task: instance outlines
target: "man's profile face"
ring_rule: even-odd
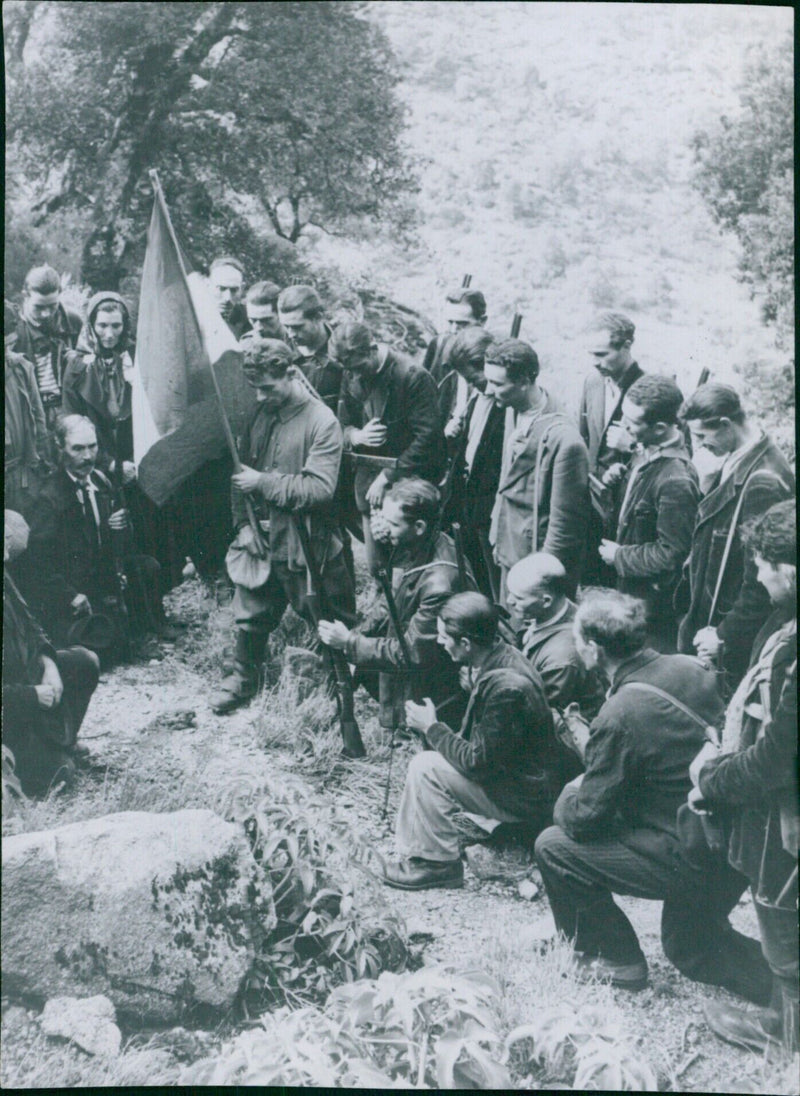
[[[209,282],[214,299],[223,318],[228,318],[235,304],[241,299],[243,286],[243,273],[233,266],[221,265],[212,270],[209,276]]]
[[[620,379],[631,362],[630,347],[631,343],[627,341],[620,346],[613,346],[611,336],[608,332],[600,331],[594,338],[590,352],[596,368],[603,376],[615,381]]]
[[[98,447],[96,433],[94,427],[88,423],[80,423],[67,433],[61,453],[65,470],[79,479],[85,479],[94,469],[97,457]]]
[[[247,317],[255,333],[262,338],[280,338],[280,327],[276,307],[271,304],[256,304],[246,301],[246,308]]]
[[[772,603],[778,606],[795,604],[796,599],[796,567],[786,563],[773,564],[767,561],[756,552],[753,558],[757,569],[757,579],[767,592]]]
[[[34,290],[29,290],[24,293],[22,310],[24,319],[34,327],[44,330],[48,330],[56,314],[59,302],[59,293],[40,293]]]
[[[102,348],[112,350],[118,345],[124,328],[124,322],[121,309],[116,309],[112,311],[101,311],[96,314],[93,324],[93,329]]]
[[[391,543],[395,547],[407,547],[416,543],[424,529],[424,522],[413,523],[405,516],[399,503],[390,498],[386,498],[383,503],[382,514],[386,522]]]
[[[313,350],[319,345],[324,334],[324,324],[321,318],[309,318],[301,308],[290,311],[279,310],[279,322],[289,340],[299,348]]]
[[[516,613],[524,620],[537,620],[545,613],[552,603],[552,598],[539,587],[535,582],[526,584],[514,579],[510,575],[507,579],[507,596],[508,608],[512,613]]]
[[[469,660],[469,652],[465,649],[463,638],[456,639],[448,632],[444,623],[441,618],[437,618],[437,643],[444,648],[445,651],[454,663],[459,664],[466,664]]]
[[[504,366],[486,362],[484,368],[484,373],[486,380],[485,394],[494,399],[496,404],[502,408],[519,406],[525,385],[508,379],[507,371]]]
[[[360,378],[368,378],[374,375],[378,366],[376,348],[373,344],[367,350],[354,350],[343,355],[339,359],[344,371],[348,374]]]
[[[577,621],[573,625],[573,635],[576,652],[581,661],[587,670],[592,670],[598,667],[598,661],[596,645],[593,643],[584,639]]]
[[[705,423],[701,420],[690,420],[688,424],[694,450],[704,448],[716,456],[724,456],[736,448],[736,436],[731,423],[726,417],[713,422]]]
[[[636,404],[626,397],[622,401],[622,426],[640,445],[645,446],[652,445],[657,440],[658,434],[657,426],[645,422],[646,409]]]
[[[448,330],[453,333],[468,327],[481,325],[481,321],[474,316],[471,305],[466,301],[456,303],[447,301],[445,303],[445,320]]]

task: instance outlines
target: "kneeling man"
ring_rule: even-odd
[[[557,774],[559,763],[551,715],[540,679],[522,654],[499,638],[497,633],[498,609],[483,595],[472,591],[453,595],[440,610],[437,621],[438,641],[455,664],[461,665],[470,684],[470,700],[459,732],[438,721],[433,701],[406,702],[406,725],[423,736],[429,749],[416,755],[410,764],[397,818],[396,843],[402,860],[387,867],[384,880],[388,886],[411,891],[431,887],[460,887],[463,883],[456,816],[461,809],[503,822],[522,822],[538,828],[548,824],[559,785]]]

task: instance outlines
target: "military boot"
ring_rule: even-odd
[[[217,714],[226,714],[245,704],[255,696],[258,691],[260,670],[263,662],[268,636],[264,634],[246,631],[239,629],[236,636],[236,648],[233,669],[223,680],[219,689],[211,698],[210,703],[213,711]]]

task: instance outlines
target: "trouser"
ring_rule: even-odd
[[[500,586],[500,569],[494,561],[488,537],[488,528],[477,528],[466,521],[462,528],[464,552],[472,569],[479,590],[492,600],[496,601]]]
[[[535,852],[557,928],[572,941],[576,951],[626,964],[645,959],[631,923],[612,897],[613,893],[663,901],[660,936],[666,957],[689,979],[725,987],[761,1005],[770,1001],[772,977],[757,942],[734,931],[727,919],[747,885],[746,879],[723,862],[710,872],[696,872],[676,859],[670,863],[644,854],[616,841],[576,843],[558,825],[546,829],[536,841]]]
[[[398,853],[404,857],[418,857],[434,861],[449,861],[459,858],[459,830],[456,821],[459,811],[466,811],[502,822],[515,823],[523,821],[520,816],[501,807],[493,801],[479,785],[461,774],[437,751],[426,750],[414,756],[409,766],[396,822],[396,842]]]
[[[127,558],[124,562],[127,584],[125,592],[125,600],[128,611],[131,630],[134,634],[142,634],[153,630],[164,619],[164,614],[160,589],[160,564],[150,556],[136,554]]]
[[[255,590],[236,585],[232,606],[237,627],[242,630],[267,636],[277,627],[288,605],[310,623],[314,623],[308,603],[306,570],[290,570],[286,561],[272,560],[269,576],[265,584]],[[320,602],[323,618],[338,619],[351,626],[355,623],[355,597],[351,580],[342,553],[327,561],[322,574],[322,588]]]
[[[51,709],[41,709],[22,725],[3,719],[3,743],[13,752],[16,773],[26,794],[42,794],[57,779],[59,772],[68,764],[69,750],[75,743],[93,693],[97,685],[100,669],[98,656],[83,647],[75,647],[57,651],[55,659],[63,684],[63,693],[58,705]]]

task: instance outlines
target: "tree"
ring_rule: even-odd
[[[396,64],[382,33],[365,19],[361,3],[129,3],[32,1],[5,4],[8,139],[12,198],[33,207],[41,225],[63,209],[83,210],[88,230],[82,253],[82,277],[94,286],[116,287],[139,266],[152,195],[147,170],[157,167],[179,232],[190,252],[206,262],[219,249],[241,252],[263,271],[287,278],[301,269],[292,246],[310,226],[355,233],[365,218],[388,218],[400,230],[412,220],[407,198],[417,185],[400,140],[404,115],[395,94]]]
[[[695,182],[720,226],[736,233],[741,246],[740,275],[761,298],[763,320],[774,328],[779,348],[789,348],[793,339],[794,283],[794,217],[793,200],[794,136],[793,101],[794,87],[792,39],[788,36],[778,49],[768,51],[762,48],[746,69],[740,92],[740,110],[734,118],[723,116],[714,129],[696,134],[693,143],[697,168]]]

